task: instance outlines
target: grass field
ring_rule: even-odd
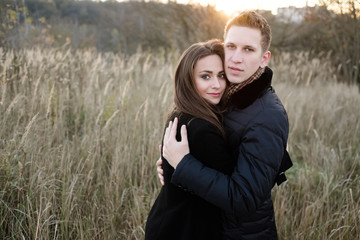
[[[167,112],[172,103],[174,67],[179,54],[175,52],[169,54],[140,52],[131,56],[100,54],[95,51],[72,51],[68,49],[31,49],[3,54],[0,49],[0,55],[4,56],[0,64],[0,239],[143,239],[147,214],[161,187],[156,175],[155,162],[159,155],[158,150]],[[273,85],[288,112],[290,123],[289,150],[295,166],[287,173],[288,181],[273,191],[278,230],[280,239],[326,240],[331,239],[359,239],[360,233],[360,96],[358,87],[341,83],[336,80],[338,69],[332,68],[326,53],[312,58],[307,53],[274,55],[270,64],[274,72]]]

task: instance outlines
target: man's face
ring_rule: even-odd
[[[228,80],[232,83],[240,83],[248,79],[260,66],[264,68],[267,64],[270,57],[270,52],[268,51],[264,53],[261,46],[261,33],[259,29],[241,26],[231,26],[227,33],[224,43],[225,51],[225,70]]]

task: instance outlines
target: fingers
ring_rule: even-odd
[[[175,139],[176,138],[177,128],[178,118],[175,118],[171,125],[170,130],[169,136],[171,139]]]
[[[164,181],[163,170],[162,168],[158,166],[157,169],[158,177],[160,181],[161,184],[164,185]]]
[[[184,156],[189,153],[189,149],[187,135],[186,125],[182,125],[180,129],[181,140],[179,143],[176,139],[178,120],[178,118],[175,118],[174,121],[169,123],[169,125],[165,131],[165,133],[163,143],[163,148],[162,150],[163,156],[172,167],[175,168]]]
[[[159,174],[158,175],[159,179],[162,186],[166,185],[165,184],[163,175]]]
[[[181,142],[186,143],[188,143],[187,132],[186,125],[182,125],[181,128],[180,132],[181,136]]]
[[[161,167],[162,165],[162,161],[161,157],[156,161],[156,165],[157,167]]]
[[[172,121],[170,121],[168,126],[165,130],[164,138],[164,142],[166,142],[169,137],[170,131],[172,125]]]
[[[157,170],[157,174],[160,182],[163,187],[165,183],[164,182],[163,172],[162,165],[162,161],[161,156],[156,162]]]
[[[177,128],[178,118],[175,118],[174,121],[169,121],[169,125],[168,126],[165,130],[164,138],[164,142],[168,141],[170,139],[174,139],[176,138]]]

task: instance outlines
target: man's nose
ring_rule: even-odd
[[[236,63],[240,63],[243,62],[243,57],[239,49],[237,49],[234,53],[232,57],[232,61]]]

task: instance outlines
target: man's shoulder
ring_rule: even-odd
[[[286,111],[283,105],[283,104],[273,89],[272,88],[260,99],[261,101],[262,106],[263,104],[263,114],[269,114],[282,115],[286,115]]]
[[[264,94],[263,103],[263,107],[262,111],[259,111],[252,121],[253,126],[258,126],[263,128],[272,129],[272,131],[282,135],[284,131],[288,132],[289,125],[287,113],[282,103],[275,93],[272,91],[265,95]]]
[[[232,128],[245,127],[252,123],[253,124],[263,124],[261,123],[271,124],[278,121],[287,122],[287,114],[283,105],[280,100],[277,96],[275,92],[270,88],[266,93],[257,99],[250,105],[246,108],[242,109],[236,108],[231,109],[226,116],[225,121],[226,125]]]
[[[250,120],[254,118],[259,114],[263,114],[276,106],[277,102],[277,97],[275,93],[273,92],[271,88],[269,88],[264,94],[258,97],[250,104],[247,107],[243,108],[234,107],[230,108],[228,112],[226,117],[234,118],[235,120],[244,121]],[[282,106],[281,102],[280,103]]]

